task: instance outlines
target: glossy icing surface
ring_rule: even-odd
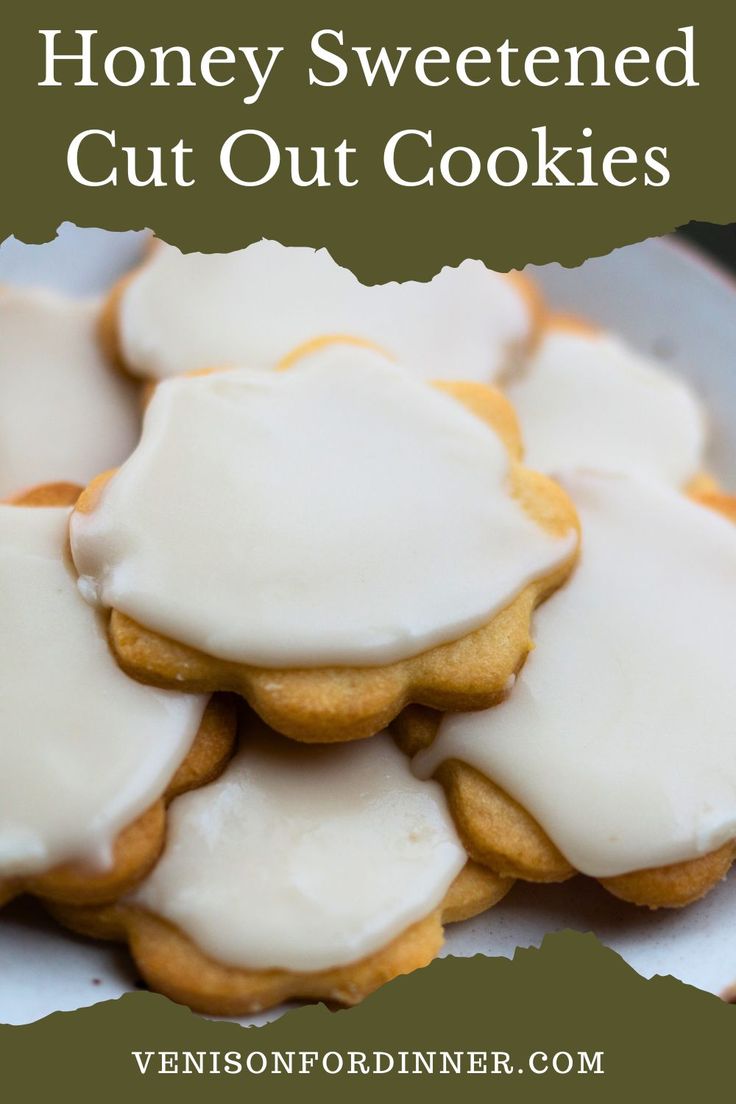
[[[132,374],[155,380],[202,368],[244,365],[271,368],[293,348],[322,335],[352,334],[373,341],[426,379],[455,378],[490,382],[498,376],[515,348],[527,340],[533,327],[529,307],[516,285],[505,276],[487,269],[480,262],[469,260],[454,269],[445,268],[430,282],[363,286],[352,273],[336,264],[326,251],[284,246],[270,240],[227,254],[185,254],[161,242],[125,289],[119,309],[119,337],[122,356]]]
[[[387,945],[393,938],[437,908],[467,858],[454,829],[439,785],[414,779],[408,761],[385,733],[368,740],[341,746],[304,746],[273,736],[246,736],[241,750],[217,782],[177,799],[170,808],[167,847],[158,865],[132,897],[133,902],[179,926],[201,950],[222,964],[257,969],[277,968],[308,972],[351,963]]]
[[[543,339],[524,374],[512,381],[506,390],[518,413],[526,445],[526,462],[533,468],[551,473],[577,468],[619,472],[657,479],[680,488],[704,468],[705,420],[703,412],[691,389],[652,359],[636,352],[614,335],[551,330]]]
[[[200,723],[207,699],[151,689],[128,678],[117,666],[108,648],[104,620],[81,599],[74,573],[65,556],[69,509],[0,506],[0,818],[0,878],[37,874],[65,862],[108,866],[115,837],[159,798],[189,750]]]
[[[133,449],[141,427],[137,390],[107,363],[101,353],[96,332],[99,309],[97,301],[67,299],[45,291],[0,288],[0,499],[38,483],[64,481],[85,484],[98,473],[122,462]]]
[[[372,665],[397,661],[459,637],[487,622],[530,582],[553,571],[574,550],[575,534],[556,539],[532,519],[510,493],[508,452],[494,430],[455,399],[393,365],[374,350],[333,343],[280,373],[240,369],[162,383],[149,406],[140,447],[102,492],[94,510],[72,517],[72,551],[86,597],[122,612],[143,625],[215,657],[262,666]]]

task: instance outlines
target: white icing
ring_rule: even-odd
[[[123,357],[131,372],[145,378],[159,379],[205,367],[242,364],[270,368],[298,345],[322,335],[351,334],[371,340],[426,378],[455,378],[491,381],[506,367],[510,353],[528,339],[531,328],[530,309],[515,284],[505,276],[486,269],[480,262],[469,260],[454,269],[445,268],[430,282],[363,286],[351,272],[337,265],[326,251],[284,246],[272,241],[262,241],[230,254],[184,254],[162,242],[126,288],[120,306],[120,341]]]
[[[277,968],[308,972],[352,963],[386,946],[395,937],[438,907],[467,857],[457,837],[438,785],[416,781],[406,760],[386,734],[365,742],[329,747],[303,746],[275,737],[246,737],[245,745],[217,782],[177,799],[170,808],[167,844],[162,859],[131,900],[179,926],[205,954],[226,965],[256,969]]]
[[[508,699],[494,709],[474,714],[446,716],[432,747],[415,758],[415,769],[426,777],[445,759],[465,761],[492,779],[530,811],[574,867],[589,875],[604,877],[695,858],[736,837],[736,686],[733,645],[736,616],[736,526],[668,488],[622,477],[576,474],[561,481],[577,504],[583,527],[582,561],[571,581],[538,611],[535,623],[536,646]]]
[[[497,433],[454,399],[395,367],[373,351],[335,343],[283,372],[236,370],[161,383],[147,411],[141,445],[106,488],[92,513],[74,515],[71,529],[73,554],[85,595],[165,635],[217,657],[262,666],[372,665],[396,661],[460,636],[487,622],[531,581],[548,573],[571,554],[576,537],[553,538],[527,515],[508,489],[509,457]]]
[[[98,302],[67,300],[50,292],[4,288],[0,290],[0,497],[5,497],[40,482],[66,481],[84,484],[100,472],[121,462],[132,450],[139,434],[140,418],[136,389],[105,361],[99,348],[96,331],[99,308]]]
[[[103,619],[80,598],[73,570],[64,555],[70,510],[63,508],[29,508],[0,505],[0,804],[0,878],[42,873],[66,861],[110,866],[111,847],[120,830],[130,824],[160,796],[187,753],[199,726],[206,699],[150,689],[123,675],[109,651]]]
[[[507,393],[517,411],[522,426],[528,466],[547,472],[586,468],[638,475],[681,487],[704,467],[705,421],[701,406],[687,386],[652,360],[632,350],[619,339],[604,333],[592,334],[553,330],[546,335],[523,375],[509,383]]]

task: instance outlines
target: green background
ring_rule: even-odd
[[[433,1101],[588,1101],[657,1100],[676,1102],[732,1096],[736,1008],[671,978],[644,979],[591,936],[567,932],[547,937],[541,950],[519,950],[513,961],[498,958],[444,959],[386,986],[353,1010],[332,1012],[322,1006],[302,1007],[263,1027],[246,1029],[235,1024],[210,1022],[156,995],[140,993],[73,1013],[60,1013],[31,1026],[0,1028],[0,1056],[6,1099],[57,1099],[62,1092],[82,1101],[188,1101],[192,1100],[335,1101],[372,1099]],[[510,1075],[418,1076],[391,1074],[374,1076],[316,1073],[309,1075],[141,1075],[130,1051],[187,1050],[197,1051],[346,1050],[499,1050],[511,1053],[515,1071]],[[602,1075],[518,1073],[531,1051],[604,1051]]]
[[[203,9],[168,2],[104,5],[78,0],[61,4],[46,1],[5,8],[2,52],[5,157],[0,232],[35,241],[49,239],[62,219],[117,229],[148,226],[185,249],[227,250],[267,235],[291,244],[323,245],[367,281],[430,276],[440,267],[472,255],[499,269],[555,259],[569,265],[627,242],[667,231],[692,219],[726,223],[736,217],[731,107],[734,99],[734,7],[712,0],[672,0],[667,5],[624,0],[610,6],[575,0],[530,0],[514,5],[457,0],[450,3],[374,0],[369,4],[334,2],[247,4],[210,0]],[[426,88],[408,75],[395,86],[367,88],[355,71],[341,87],[323,88],[307,84],[310,37],[322,27],[343,28],[347,45],[444,45],[453,53],[471,44],[495,47],[507,37],[523,52],[536,45],[601,45],[612,58],[621,47],[636,44],[656,51],[681,40],[677,27],[695,25],[697,88],[667,88],[656,82],[640,88],[503,87],[497,82],[472,90],[454,80],[440,88]],[[400,188],[386,178],[381,150],[389,136],[402,128],[432,129],[436,151],[463,143],[483,152],[505,144],[531,149],[531,127],[547,125],[553,144],[577,146],[584,126],[592,127],[598,152],[616,145],[668,146],[671,181],[666,187],[500,188],[483,179],[468,187]],[[78,50],[74,28],[95,28],[96,78],[105,52],[123,43],[145,51],[155,44],[188,46],[196,57],[211,45],[284,45],[270,82],[257,104],[245,105],[240,84],[224,88],[76,87],[42,88],[43,44],[38,28],[61,28],[58,49]],[[344,138],[358,148],[358,187],[298,188],[281,174],[265,187],[242,189],[226,180],[218,166],[222,140],[243,127],[262,129],[284,145],[335,145]],[[73,181],[66,170],[66,151],[72,137],[86,128],[115,129],[119,145],[170,147],[183,137],[192,148],[196,186],[85,188]],[[102,143],[84,164],[106,175],[110,167],[110,151]]]
[[[0,43],[3,149],[0,240],[11,233],[27,241],[48,240],[62,220],[117,229],[148,227],[185,249],[228,250],[268,235],[290,244],[325,246],[366,281],[429,277],[442,266],[474,256],[499,269],[557,260],[567,265],[693,220],[725,223],[735,219],[733,111],[735,8],[712,0],[660,4],[620,0],[616,5],[530,0],[513,5],[472,2],[273,3],[260,5],[211,0],[195,9],[168,2],[101,5],[99,1],[5,5]],[[0,1065],[6,1099],[53,1099],[64,1092],[80,1100],[232,1098],[330,1100],[349,1098],[559,1100],[687,1099],[733,1092],[734,1008],[671,979],[644,980],[592,938],[566,933],[548,938],[541,951],[520,951],[514,960],[445,960],[386,987],[353,1011],[333,1013],[320,1006],[298,1010],[261,1029],[210,1022],[146,992],[23,1027],[0,1026]],[[348,44],[496,46],[508,36],[517,47],[599,44],[613,52],[633,43],[657,50],[679,40],[675,28],[693,23],[696,29],[697,89],[643,88],[465,88],[456,82],[435,90],[404,79],[396,89],[367,88],[354,77],[337,89],[310,88],[306,82],[309,38],[319,27],[343,27]],[[592,126],[596,147],[668,145],[672,183],[661,189],[495,187],[483,180],[468,188],[401,189],[386,180],[380,154],[387,137],[405,127],[433,130],[437,150],[462,143],[483,151],[507,144],[528,148],[530,127],[547,125],[555,143],[577,145],[583,126]],[[130,1050],[274,1049],[501,1049],[523,1058],[532,1050],[606,1050],[604,1076],[480,1077],[234,1077],[140,1076]],[[118,46],[185,45],[198,52],[211,45],[284,45],[286,49],[258,105],[245,106],[239,88],[39,88],[43,53],[38,28],[98,28],[95,53]],[[238,189],[221,176],[218,149],[228,135],[247,126],[267,130],[281,145],[335,145],[344,138],[360,149],[358,188],[296,188],[281,176],[262,189]],[[90,126],[118,132],[119,144],[170,146],[182,137],[194,150],[195,187],[85,189],[70,179],[64,159],[71,137]]]

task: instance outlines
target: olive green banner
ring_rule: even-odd
[[[516,5],[478,2],[273,2],[259,5],[212,0],[196,9],[166,0],[104,5],[97,0],[42,1],[5,7],[2,17],[3,176],[0,186],[0,240],[12,234],[28,242],[48,241],[62,221],[114,229],[148,227],[185,250],[230,251],[265,236],[290,244],[322,245],[366,282],[429,277],[442,267],[473,256],[501,270],[555,260],[568,265],[694,220],[724,223],[736,220],[736,148],[733,138],[735,8],[720,1],[594,4],[587,0],[524,0]],[[459,1094],[465,1099],[618,1101],[633,1094],[679,1101],[730,1090],[736,1009],[670,978],[643,979],[592,937],[563,932],[513,959],[446,959],[388,985],[355,1009],[300,1008],[261,1028],[209,1021],[149,992],[20,1027],[0,1026],[0,1065],[6,1097],[35,1100],[70,1091],[78,1101],[233,1099],[359,1100],[381,1094],[430,1102]]]
[[[135,993],[90,1009],[58,1014],[30,1026],[0,1028],[0,1060],[5,1098],[38,1101],[65,1091],[79,1101],[188,1101],[192,1100],[331,1101],[374,1099],[436,1101],[465,1100],[618,1102],[625,1098],[679,1101],[714,1098],[732,1089],[736,1008],[668,977],[646,981],[593,937],[567,932],[547,937],[541,949],[518,950],[513,961],[499,958],[446,959],[393,982],[352,1010],[332,1013],[323,1006],[304,1007],[258,1029],[208,1021],[151,993]]]
[[[664,233],[692,219],[724,223],[736,219],[735,156],[730,113],[734,101],[736,10],[721,1],[591,4],[589,0],[527,0],[515,5],[468,0],[349,3],[329,1],[254,4],[217,0],[195,7],[165,1],[102,6],[97,0],[37,1],[4,8],[2,42],[4,164],[0,235],[46,241],[62,220],[117,229],[148,226],[186,250],[228,251],[266,235],[286,243],[325,246],[366,281],[428,277],[441,267],[474,256],[499,269],[557,260],[569,265],[643,237]]]

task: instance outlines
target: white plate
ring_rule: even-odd
[[[570,271],[554,265],[534,270],[554,307],[575,311],[618,330],[640,347],[656,352],[694,382],[710,409],[713,426],[712,467],[722,479],[736,487],[736,284],[693,252],[668,241],[653,240],[622,249]],[[699,903],[683,911],[651,913],[618,902],[592,882],[579,878],[560,886],[537,887],[518,883],[506,900],[485,915],[449,929],[445,953],[465,956],[480,953],[511,956],[517,946],[537,945],[547,932],[568,928],[594,932],[645,976],[668,973],[703,989],[719,993],[736,978],[736,942],[732,934],[736,903],[736,873]],[[54,927],[35,904],[19,901],[0,914],[0,1022],[27,1023],[58,1010],[71,1009],[121,995],[136,983],[126,952],[118,948],[79,940]],[[0,281],[47,285],[80,295],[101,292],[134,261],[142,246],[141,234],[113,234],[64,226],[56,242],[32,248],[10,240],[0,246]]]

